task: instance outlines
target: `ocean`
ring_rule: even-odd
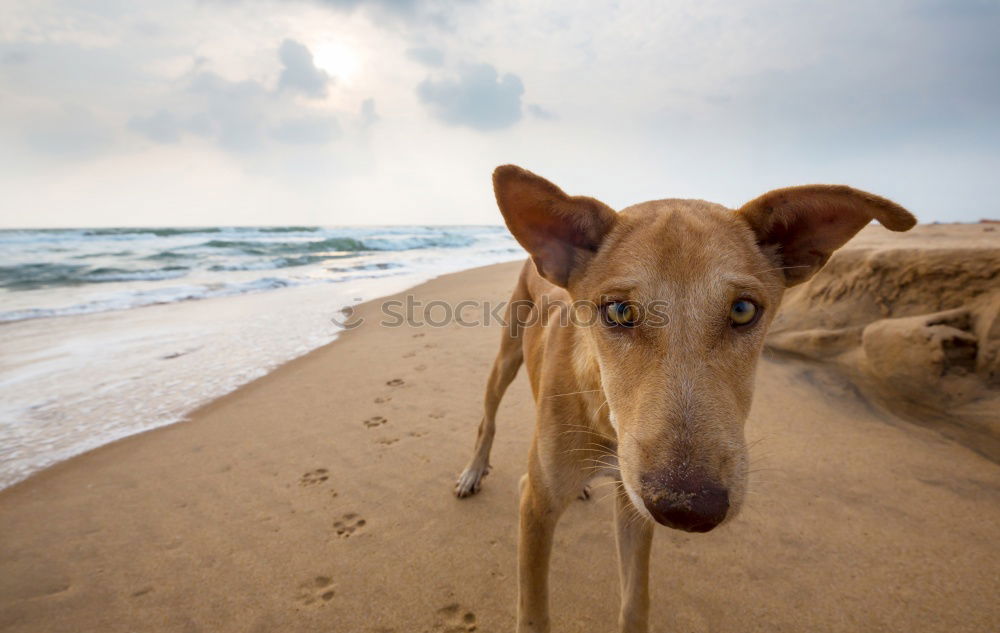
[[[438,275],[476,266],[522,258],[526,255],[503,227],[486,226],[292,227],[121,228],[0,231],[0,488],[6,487],[51,464],[128,435],[178,421],[191,410],[262,375],[278,365],[333,340],[340,330],[333,320],[347,305],[398,292]]]

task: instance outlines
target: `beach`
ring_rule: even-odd
[[[478,495],[462,501],[452,496],[453,481],[471,453],[480,414],[482,388],[501,333],[498,326],[384,327],[380,300],[357,307],[364,324],[191,413],[184,421],[126,438],[64,461],[0,492],[0,629],[13,632],[112,631],[506,631],[515,628],[517,481],[524,471],[533,422],[530,393],[523,372],[514,382],[500,409],[492,472]],[[752,470],[747,506],[736,520],[705,536],[657,528],[651,565],[652,631],[986,631],[998,628],[1000,469],[996,462],[928,426],[913,423],[866,399],[838,367],[767,350],[758,368],[755,401],[747,427]],[[617,622],[618,586],[608,486],[596,482],[593,500],[575,502],[559,524],[552,564],[552,615],[555,631],[614,631]],[[514,287],[519,261],[445,275],[403,293],[421,301],[502,301]]]
[[[347,320],[342,310],[363,301],[394,293],[441,274],[483,264],[519,258],[524,254],[502,227],[312,227],[306,226],[29,230],[0,231],[0,332],[5,340],[0,350],[0,489],[47,466],[128,435],[176,422],[191,410],[225,394],[284,363],[335,339]]]

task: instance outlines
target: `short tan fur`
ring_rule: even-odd
[[[874,219],[893,231],[906,231],[917,222],[905,209],[886,199],[841,185],[808,185],[771,191],[734,210],[706,201],[669,199],[640,203],[617,212],[593,198],[569,196],[552,183],[516,166],[497,167],[493,179],[497,203],[512,234],[530,254],[513,293],[500,348],[488,381],[475,454],[454,488],[460,498],[477,492],[488,469],[498,403],[522,363],[526,364],[536,405],[537,421],[526,475],[522,478],[520,503],[518,632],[548,632],[548,564],[556,521],[594,476],[611,475],[617,482],[615,517],[622,597],[619,625],[622,632],[648,631],[648,560],[654,524],[695,532],[706,532],[737,515],[746,497],[748,459],[743,427],[751,405],[755,369],[768,325],[776,314],[785,288],[806,281],[822,267],[833,252]],[[584,313],[576,320],[560,319],[554,306],[548,320],[539,319],[542,306],[573,305]],[[623,314],[639,318],[614,320]]]

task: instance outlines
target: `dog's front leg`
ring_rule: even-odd
[[[648,629],[649,597],[648,584],[649,560],[653,529],[652,523],[638,513],[631,503],[626,493],[619,485],[619,490],[616,495],[615,514],[616,540],[618,552],[621,589],[621,607],[619,623],[621,633],[647,633]]]
[[[518,549],[518,565],[519,579],[517,629],[518,633],[548,633],[550,626],[548,603],[548,573],[554,530],[559,517],[567,504],[561,497],[566,495],[556,496],[533,480],[530,472],[538,468],[529,468],[529,472],[521,479],[520,525]]]

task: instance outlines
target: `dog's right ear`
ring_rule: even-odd
[[[552,183],[528,171],[513,165],[502,165],[493,172],[494,190],[499,208],[511,233],[530,255],[540,275],[556,285],[567,287],[574,272],[580,270],[596,251],[616,220],[616,213],[606,205],[590,197],[570,197]]]

